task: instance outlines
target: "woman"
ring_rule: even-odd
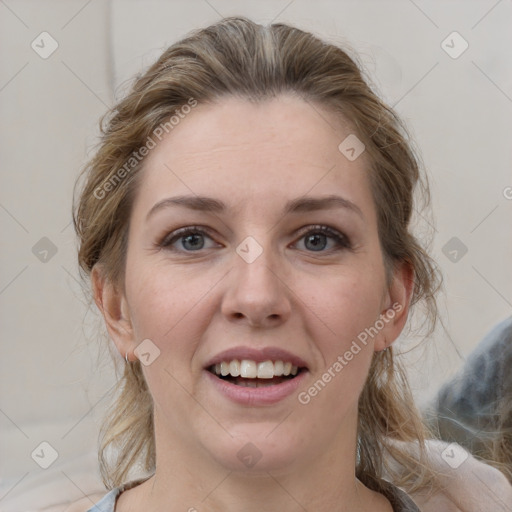
[[[79,261],[118,353],[126,362],[117,400],[105,424],[100,455],[102,475],[109,492],[92,510],[124,512],[130,510],[270,510],[419,511],[409,494],[429,488],[435,475],[426,457],[423,426],[391,346],[405,326],[412,305],[423,301],[431,329],[437,316],[434,295],[439,285],[436,267],[409,230],[415,186],[426,201],[429,193],[399,119],[367,86],[357,65],[344,51],[283,23],[264,27],[243,18],[227,18],[171,46],[148,71],[137,79],[129,95],[110,111],[98,152],[84,170],[85,183],[75,209],[75,226],[80,240]]]

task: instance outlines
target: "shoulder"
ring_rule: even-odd
[[[91,509],[94,509],[94,512],[112,512],[118,509],[123,497],[126,498],[126,490],[128,493],[136,489],[153,475],[151,475],[128,482],[110,490],[88,495],[88,496],[67,505],[61,504],[59,506],[48,509],[41,510],[40,512],[87,512]],[[93,507],[100,502],[100,507]],[[121,500],[118,500],[119,496],[121,496]]]
[[[430,440],[428,444],[429,458],[434,469],[439,475],[439,484],[436,492],[410,494],[423,512],[437,512],[441,510],[445,512],[478,512],[490,510],[498,512],[512,512],[512,487],[504,474],[495,468],[478,460],[463,448],[455,443],[448,444],[444,442]]]

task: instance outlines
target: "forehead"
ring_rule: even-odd
[[[328,111],[325,107],[307,102],[294,96],[280,96],[273,99],[257,103],[238,98],[225,98],[214,103],[197,105],[175,125],[150,152],[144,164],[142,180],[135,207],[147,210],[156,202],[170,196],[187,194],[217,197],[234,209],[255,204],[271,206],[273,199],[281,203],[299,196],[310,195],[318,196],[337,193],[356,203],[371,217],[373,208],[367,173],[366,153],[351,161],[340,151],[339,146],[352,133],[349,123],[340,116]]]

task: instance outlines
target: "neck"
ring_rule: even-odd
[[[269,473],[264,476],[242,476],[228,473],[218,474],[216,480],[188,481],[186,493],[174,486],[169,487],[167,479],[163,482],[158,473],[153,477],[152,500],[146,503],[154,503],[157,509],[174,510],[182,510],[192,512],[203,510],[230,512],[273,512],[277,510],[285,512],[304,512],[305,510],[350,512],[367,510],[366,506],[373,498],[370,491],[354,478],[350,481],[346,481],[335,489],[315,493],[310,481],[303,481],[295,475],[293,479],[275,476]],[[327,489],[324,484],[320,489]]]
[[[286,467],[256,469],[257,465],[252,469],[245,471],[231,470],[214,462],[205,454],[191,452],[194,448],[173,440],[167,443],[163,436],[159,436],[158,422],[155,421],[158,459],[155,475],[141,486],[138,500],[147,510],[181,510],[191,512],[206,510],[229,512],[269,512],[277,510],[284,512],[301,512],[305,510],[346,512],[363,511],[392,511],[389,503],[383,496],[368,489],[355,478],[355,454],[356,438],[354,429],[349,436],[346,430],[335,450],[327,450],[319,455],[305,459],[291,461]]]

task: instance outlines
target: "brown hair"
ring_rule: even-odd
[[[383,103],[369,86],[355,60],[339,47],[325,42],[310,33],[281,23],[263,26],[242,17],[232,17],[197,31],[169,47],[145,73],[137,77],[128,95],[103,116],[100,122],[101,138],[98,151],[81,172],[86,180],[74,212],[74,225],[80,241],[78,258],[81,269],[88,277],[94,265],[100,264],[106,277],[123,289],[124,269],[130,213],[143,159],[128,170],[125,163],[150,139],[156,128],[192,99],[201,105],[230,95],[257,102],[290,92],[313,104],[326,106],[350,122],[357,136],[365,145],[370,164],[369,174],[378,217],[378,226],[388,277],[396,262],[408,262],[414,271],[413,305],[422,302],[429,335],[433,331],[437,317],[435,294],[440,285],[440,277],[434,263],[409,230],[415,190],[420,190],[419,198],[428,204],[428,187],[403,125],[393,110]],[[360,399],[357,474],[363,481],[389,474],[396,476],[395,483],[411,491],[426,483],[429,475],[428,465],[423,455],[418,458],[396,444],[386,445],[385,438],[417,442],[423,454],[425,431],[409,390],[404,372],[390,349],[374,355],[369,375]],[[155,448],[151,397],[142,373],[139,361],[125,366],[115,404],[105,421],[99,453],[102,476],[106,486],[112,488],[125,482],[130,471],[139,463],[144,471],[153,472],[155,467]],[[389,456],[407,470],[399,476],[387,462]]]
[[[477,458],[501,471],[512,485],[512,400],[510,396],[506,394],[494,404],[494,413],[489,419],[485,427],[480,429],[466,442],[466,440],[456,440],[474,454]]]

